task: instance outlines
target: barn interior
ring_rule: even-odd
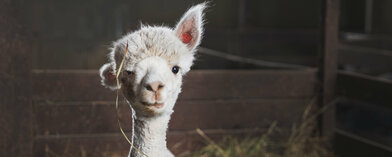
[[[327,149],[334,156],[392,156],[392,1],[386,0],[232,0],[211,0],[205,14],[206,19],[204,36],[191,72],[184,77],[183,89],[175,108],[169,127],[167,140],[169,149],[178,156],[188,156],[211,143],[196,130],[201,129],[207,137],[218,143],[227,136],[243,139],[249,136],[263,136],[276,121],[278,129],[271,139],[276,140],[284,139],[300,121],[309,104],[314,106],[313,112],[317,113],[310,137],[326,137]],[[107,54],[113,41],[145,24],[173,27],[183,13],[192,5],[204,2],[203,0],[186,1],[178,0],[167,1],[151,0],[86,0],[82,1],[18,0],[3,0],[0,4],[0,86],[4,89],[0,93],[0,113],[1,129],[0,156],[127,156],[129,145],[119,130],[114,102],[117,95],[101,86],[98,70],[107,60]],[[119,117],[125,131],[129,134],[131,129],[131,114],[128,106],[122,101]]]

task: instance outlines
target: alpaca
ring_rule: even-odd
[[[109,63],[104,64],[100,69],[100,75],[102,79],[102,85],[113,90],[117,90],[116,81],[116,69],[118,69],[123,57],[127,44],[128,50],[119,77],[121,92],[134,112],[134,137],[132,140],[135,147],[150,157],[168,157],[175,156],[167,149],[166,142],[166,133],[171,115],[178,96],[181,91],[182,77],[189,71],[194,59],[195,52],[201,40],[203,32],[203,10],[207,6],[203,3],[192,7],[184,14],[174,29],[166,27],[150,26],[143,26],[138,30],[128,34],[113,43],[113,46],[109,55]],[[138,157],[144,155],[130,148],[129,157]]]

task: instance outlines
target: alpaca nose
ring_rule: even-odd
[[[159,90],[165,86],[160,82],[158,80],[157,82],[153,82],[145,85],[145,87],[147,90],[155,92]]]

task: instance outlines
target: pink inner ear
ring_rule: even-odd
[[[177,28],[176,33],[177,37],[184,43],[186,44],[189,49],[193,49],[199,38],[199,31],[197,28],[196,24],[197,24],[195,20],[196,20],[195,17],[189,17],[185,19],[181,22],[181,23]]]
[[[184,43],[188,43],[192,40],[192,36],[188,33],[183,33],[182,36],[182,40]]]
[[[116,75],[115,75],[114,75],[111,71],[107,72],[106,76],[107,74],[107,79],[111,80],[115,80],[116,79]]]

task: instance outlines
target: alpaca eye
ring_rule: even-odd
[[[134,74],[134,72],[126,70],[127,74],[130,75]]]
[[[176,66],[173,66],[172,68],[172,72],[175,74],[177,74],[179,71],[180,67]]]

